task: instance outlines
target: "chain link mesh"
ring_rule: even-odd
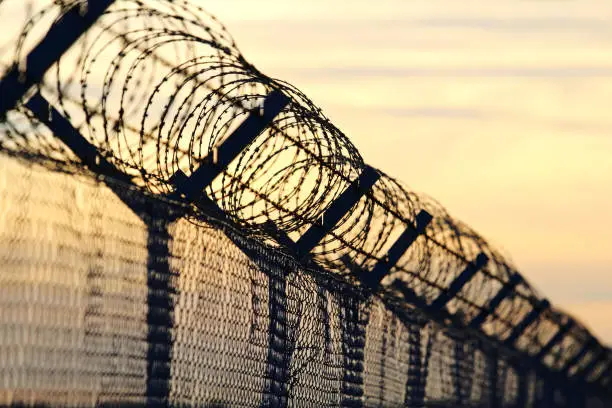
[[[157,221],[155,229],[147,226],[142,217],[131,211],[105,183],[95,178],[52,171],[3,156],[0,160],[0,335],[0,404],[95,406],[121,404],[146,405],[151,322],[147,305],[156,291],[150,280],[165,281],[172,307],[159,311],[172,321],[170,325],[159,317],[154,331],[167,332],[172,349],[168,361],[157,362],[167,367],[170,406],[246,407],[275,406],[362,406],[373,407],[410,406],[485,406],[516,407],[521,377],[531,384],[539,383],[537,373],[515,367],[474,337],[444,327],[415,310],[400,319],[380,298],[369,296],[350,282],[302,267],[290,257],[214,220],[196,225],[183,218],[173,222],[171,216],[181,205],[128,189],[130,199]],[[538,390],[527,390],[523,406],[539,406]],[[554,406],[565,406],[560,393]],[[167,272],[161,270],[156,262],[167,263]],[[166,379],[164,370],[157,370],[161,382]]]

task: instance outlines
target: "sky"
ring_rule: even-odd
[[[602,341],[612,344],[612,222],[612,3],[608,0],[507,0],[458,2],[454,0],[309,0],[200,0],[201,5],[224,22],[247,58],[265,74],[289,81],[306,93],[359,149],[366,162],[403,181],[415,191],[424,192],[440,201],[452,215],[468,223],[496,246],[505,250],[529,281],[553,303],[582,320]]]

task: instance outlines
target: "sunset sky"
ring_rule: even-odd
[[[356,145],[367,162],[400,179],[415,190],[429,194],[495,244],[510,253],[524,276],[554,303],[578,317],[605,342],[612,343],[612,121],[612,1],[516,0],[511,1],[397,0],[309,0],[207,0],[200,3],[226,24],[247,58],[266,74],[287,80],[304,91]]]

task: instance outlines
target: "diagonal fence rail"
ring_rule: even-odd
[[[327,292],[342,293],[318,282],[317,294],[325,346],[330,348],[333,317],[341,317],[342,406],[362,406],[366,398],[368,330],[381,330],[381,350],[388,349],[390,325],[374,329],[372,299],[379,299],[404,326],[421,327],[408,339],[410,360],[404,402],[410,407],[432,402],[426,390],[431,344],[421,351],[427,321],[449,328],[463,339],[455,341],[454,404],[467,406],[473,385],[459,381],[473,363],[474,347],[488,356],[489,406],[498,406],[503,399],[498,384],[507,382],[498,361],[519,373],[517,401],[533,401],[537,390],[528,395],[529,387],[544,381],[543,396],[553,406],[585,404],[589,395],[601,397],[609,394],[611,353],[580,324],[554,308],[528,285],[508,259],[430,198],[410,192],[396,180],[365,164],[346,136],[332,124],[308,98],[291,85],[265,76],[244,58],[222,24],[190,2],[116,0],[107,2],[65,1],[42,8],[29,18],[15,42],[14,56],[0,83],[3,122],[1,148],[6,153],[74,173],[94,173],[106,177],[108,186],[142,220],[148,231],[147,294],[147,362],[146,403],[153,406],[170,404],[176,304],[180,294],[174,281],[182,274],[171,263],[172,227],[183,218],[203,227],[216,220],[236,232],[226,234],[232,243],[268,275],[268,323],[262,406],[288,406],[291,400],[297,361],[301,361],[300,328],[289,319],[292,272],[266,266],[274,256],[288,256],[298,267],[320,276],[335,276],[350,293],[331,317]],[[263,254],[251,246],[252,239],[275,248]],[[161,211],[155,199],[181,203]],[[555,392],[572,389],[563,403],[555,400]],[[46,25],[46,33],[37,41],[37,27]],[[379,400],[384,401],[385,382],[381,380]]]

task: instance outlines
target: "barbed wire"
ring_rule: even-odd
[[[250,113],[262,107],[265,96],[277,90],[291,101],[266,129],[203,191],[224,213],[246,233],[265,240],[277,240],[277,236],[266,227],[270,222],[294,240],[322,219],[330,206],[367,169],[362,157],[350,141],[305,94],[287,82],[268,77],[247,61],[224,26],[204,9],[186,0],[121,0],[111,7],[49,71],[37,88],[110,163],[129,176],[138,187],[162,197],[177,192],[172,177],[179,172],[189,176],[209,158]],[[405,287],[428,303],[445,291],[480,253],[490,260],[447,305],[450,312],[467,326],[518,273],[508,256],[489,245],[485,239],[468,226],[450,216],[446,209],[432,198],[414,192],[378,169],[380,179],[312,250],[312,259],[327,270],[344,275],[353,273],[343,260],[348,257],[362,271],[370,271],[384,259],[391,245],[406,228],[415,224],[417,214],[423,209],[434,217],[422,236],[413,243],[382,281],[381,296],[406,297]],[[83,164],[22,104],[0,125],[0,149],[6,153],[44,161],[50,165],[84,172]],[[27,14],[15,43],[0,47],[9,58],[4,66],[26,72],[26,55],[42,34],[72,8],[87,9],[87,1],[68,0],[51,2]],[[520,322],[544,300],[523,278],[520,282],[488,317],[481,329],[489,336],[504,342]],[[570,317],[550,307],[524,331],[517,346],[531,355],[537,354]],[[545,365],[560,370],[593,339],[587,329],[576,321],[562,342],[554,347]],[[197,202],[190,206],[189,217],[196,223],[206,209]],[[3,8],[10,2],[0,1],[0,19]]]

